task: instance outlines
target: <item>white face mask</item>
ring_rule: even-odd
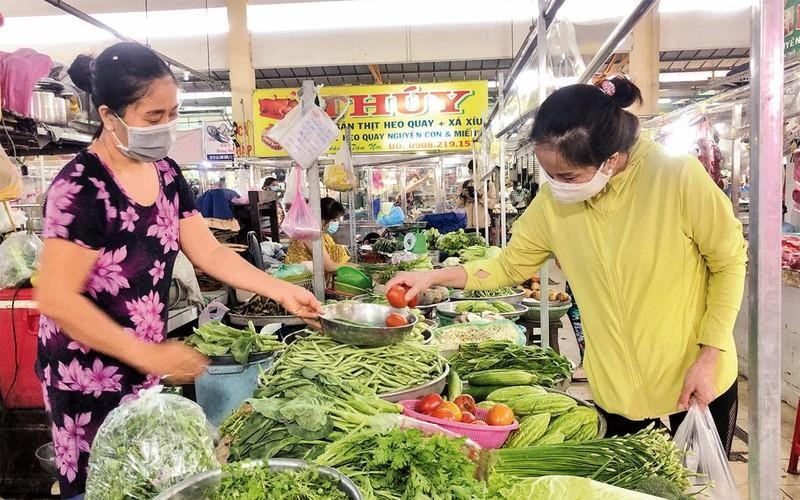
[[[178,118],[167,123],[145,127],[136,127],[128,125],[117,115],[120,122],[125,126],[127,131],[128,145],[124,146],[114,132],[112,132],[117,144],[117,148],[125,155],[132,159],[144,162],[152,162],[160,160],[167,156],[176,136],[177,130]]]
[[[553,179],[542,169],[543,174],[550,184],[552,193],[555,199],[561,203],[576,203],[586,201],[592,198],[602,191],[612,177],[612,174],[604,172],[605,162],[598,169],[593,177],[590,181],[582,183],[567,183],[559,181]]]

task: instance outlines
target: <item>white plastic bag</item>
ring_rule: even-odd
[[[140,391],[138,399],[124,403],[110,412],[100,427],[91,448],[85,499],[90,500],[103,500],[113,498],[154,498],[162,491],[190,476],[219,467],[215,455],[212,431],[201,408],[195,403],[178,395],[161,393],[161,385]]]
[[[22,284],[32,277],[36,269],[40,252],[43,244],[41,240],[36,234],[24,232],[18,232],[12,234],[0,244],[0,288],[13,288]]]
[[[321,155],[326,151],[340,132],[335,123],[317,105],[310,105],[305,112],[301,111],[302,106],[296,106],[282,121],[277,123],[268,133],[269,138],[278,142],[297,163],[307,168]]]
[[[228,312],[229,310],[225,305],[215,300],[209,303],[200,313],[198,321],[198,325],[201,326],[212,321],[221,321]]]
[[[683,422],[675,434],[674,441],[677,447],[683,454],[682,463],[690,472],[693,485],[686,493],[691,494],[702,491],[699,498],[709,498],[713,500],[740,500],[725,452],[712,417],[708,408],[702,409],[693,398],[691,405]]]
[[[336,153],[333,164],[326,166],[323,178],[323,184],[329,189],[334,191],[345,192],[351,191],[357,187],[357,179],[353,167],[353,163],[349,145],[344,141],[342,145]]]

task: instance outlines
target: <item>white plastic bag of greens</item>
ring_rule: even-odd
[[[0,288],[12,288],[21,285],[33,276],[43,244],[40,238],[35,233],[18,232],[10,235],[0,245]]]
[[[687,493],[696,493],[702,491],[702,498],[733,500],[739,500],[740,496],[736,488],[724,449],[714,422],[708,408],[702,409],[693,398],[691,405],[684,420],[675,433],[674,440],[677,447],[683,454],[683,464],[690,472],[690,480],[694,484]]]
[[[219,467],[215,458],[212,434],[202,409],[195,403],[178,395],[161,393],[162,387],[156,386],[140,392],[137,399],[123,404],[111,411],[99,429],[91,449],[85,499],[90,500],[129,499],[149,499],[171,486],[193,475]]]
[[[655,500],[662,498],[613,486],[586,478],[567,476],[545,476],[537,478],[516,478],[492,475],[489,480],[489,489],[490,497],[500,500]]]

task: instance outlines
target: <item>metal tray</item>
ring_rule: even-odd
[[[451,301],[472,300],[497,300],[513,304],[517,304],[521,302],[524,297],[524,289],[520,287],[516,287],[517,293],[510,295],[495,297],[477,298],[464,296],[464,290],[458,290],[451,293],[450,297]]]
[[[256,326],[263,326],[271,324],[296,325],[301,325],[306,323],[301,319],[293,315],[268,316],[242,315],[231,313],[229,313],[228,318],[231,324],[239,326],[247,326],[250,321]]]
[[[393,392],[378,394],[378,397],[391,402],[397,402],[408,399],[419,399],[423,396],[432,393],[441,393],[444,389],[446,385],[446,381],[450,370],[449,365],[445,365],[445,369],[441,376],[423,384],[413,387]]]
[[[456,302],[450,302],[441,304],[436,308],[437,314],[441,314],[443,316],[454,318],[466,313],[456,313],[455,308],[460,301]],[[516,319],[528,311],[528,307],[518,303],[512,303],[516,310],[514,312],[506,313],[491,313],[508,319]],[[480,301],[483,299],[473,299],[472,300]]]
[[[221,469],[214,469],[193,476],[175,485],[158,495],[154,500],[195,500],[203,497],[204,493],[220,481],[222,474]],[[345,493],[350,500],[363,500],[360,492],[356,485],[346,476],[337,470],[327,467],[318,467],[320,474],[335,479],[339,480],[339,490]],[[305,461],[293,459],[275,458],[267,461],[271,469],[278,471],[288,471],[297,470],[307,466]],[[245,464],[245,467],[253,467],[263,465],[263,460],[255,460]]]

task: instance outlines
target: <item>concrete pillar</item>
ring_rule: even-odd
[[[640,116],[652,116],[658,113],[660,42],[660,18],[658,10],[658,3],[637,23],[632,34],[632,46],[629,56],[629,75],[641,90],[643,99],[643,105],[633,107],[631,111]]]
[[[255,82],[255,74],[252,61],[251,39],[247,23],[247,0],[227,0],[227,11],[229,28],[228,33],[228,57],[230,72],[230,81],[232,96],[232,112],[234,121],[241,127],[237,131],[242,148],[239,154],[243,156],[254,156],[253,143],[253,134],[252,95],[256,87]],[[247,137],[244,137],[245,129]],[[246,124],[246,129],[242,128]]]

